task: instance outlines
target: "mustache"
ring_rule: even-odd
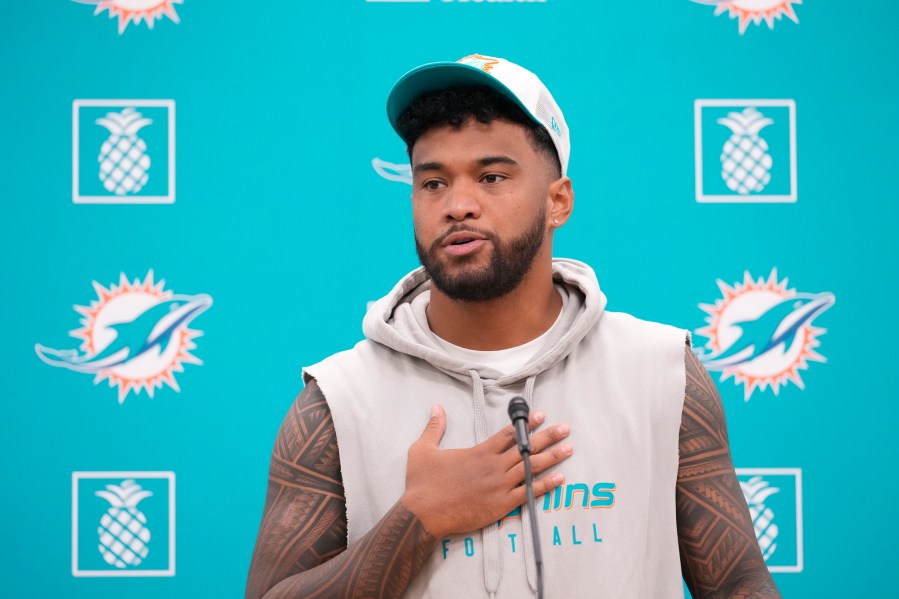
[[[458,224],[452,226],[443,233],[433,242],[431,247],[432,249],[440,247],[449,236],[458,232],[468,232],[480,235],[494,242],[496,241],[494,233],[486,231],[464,224]]]

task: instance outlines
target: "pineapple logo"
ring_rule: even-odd
[[[80,99],[73,102],[73,203],[166,204],[175,202],[175,104],[173,100],[94,100]]]
[[[130,23],[138,24],[142,21],[146,22],[148,28],[153,29],[156,20],[167,16],[176,24],[180,22],[174,6],[176,4],[182,4],[184,0],[73,0],[78,3],[95,5],[95,16],[107,10],[110,18],[118,17],[118,34],[122,34]]]
[[[120,485],[112,484],[106,485],[106,491],[98,491],[94,494],[108,501],[111,505],[101,519],[97,530],[99,538],[99,551],[107,563],[121,569],[140,565],[147,556],[150,533],[146,526],[147,518],[137,507],[139,502],[153,495],[152,492],[146,491],[132,479],[127,479]]]
[[[785,16],[795,23],[800,23],[792,5],[802,4],[802,0],[692,0],[697,3],[715,5],[715,16],[727,13],[731,19],[738,19],[740,36],[744,34],[750,23],[758,25],[763,21],[768,25],[769,29],[773,29],[775,21],[780,20]]]
[[[695,101],[695,155],[697,202],[797,202],[796,107],[793,100],[708,100]]]
[[[72,572],[74,576],[96,577],[175,576],[175,473],[170,471],[148,472],[116,471],[112,472],[72,472]]]
[[[734,133],[724,145],[721,156],[722,176],[728,188],[742,195],[747,195],[753,192],[762,192],[770,181],[773,162],[768,152],[768,143],[758,135],[762,128],[774,124],[772,120],[765,117],[754,107],[749,107],[741,113],[731,112],[727,117],[719,119],[718,123],[727,126]]]
[[[49,365],[94,375],[94,384],[107,380],[110,387],[118,387],[118,402],[122,404],[130,392],[140,394],[144,390],[152,398],[156,389],[166,385],[178,392],[180,388],[174,376],[176,372],[182,372],[184,364],[203,364],[191,351],[196,348],[193,340],[203,334],[187,327],[189,323],[212,305],[212,298],[206,294],[176,295],[164,288],[164,280],[156,282],[151,269],[143,281],[136,279],[131,283],[122,272],[119,283],[106,288],[95,281],[93,285],[98,297],[88,305],[73,307],[81,316],[81,327],[69,334],[82,342],[78,349],[55,349],[39,344],[34,347],[38,357]]]
[[[137,136],[137,132],[143,127],[152,124],[152,120],[144,118],[135,109],[128,107],[120,113],[110,112],[103,118],[97,119],[96,123],[106,128],[109,132],[109,136],[103,143],[98,159],[100,164],[99,177],[105,189],[120,196],[139,192],[148,181],[148,171],[150,167],[150,160],[146,153],[147,146],[144,140]]]
[[[826,362],[825,358],[815,350],[821,345],[819,339],[827,330],[813,326],[813,321],[836,303],[833,293],[799,293],[787,286],[787,279],[778,280],[776,269],[772,269],[770,277],[756,280],[746,271],[742,283],[738,282],[731,286],[719,279],[717,284],[724,296],[711,305],[700,304],[700,308],[707,313],[707,326],[696,331],[697,335],[708,337],[704,355],[700,356],[707,370],[722,372],[720,382],[733,378],[736,385],[744,384],[744,400],[748,402],[754,391],[770,388],[777,397],[781,388],[791,382],[801,389],[806,388],[799,372],[807,369],[810,362]]]
[[[760,476],[756,476],[747,481],[740,481],[740,486],[749,509],[752,522],[765,562],[773,555],[777,548],[778,528],[774,521],[774,512],[764,503],[770,496],[781,491],[777,488],[769,486],[768,482]]]
[[[803,570],[802,470],[798,468],[736,468],[736,474],[749,511],[761,552],[770,572],[797,573]]]

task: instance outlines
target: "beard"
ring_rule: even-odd
[[[451,227],[426,249],[415,236],[416,250],[421,264],[430,277],[435,287],[451,299],[468,302],[481,302],[499,298],[513,291],[520,283],[529,270],[544,241],[546,209],[544,205],[530,227],[518,238],[505,243],[494,234],[461,224]],[[452,272],[438,257],[442,242],[448,235],[459,231],[467,231],[482,235],[490,241],[493,249],[490,261],[486,266],[478,267],[465,263],[472,262],[474,257],[462,258]]]

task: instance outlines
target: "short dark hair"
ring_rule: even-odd
[[[433,127],[449,125],[458,131],[470,117],[484,124],[488,124],[497,119],[508,121],[524,127],[528,138],[537,151],[546,155],[561,177],[561,163],[555,146],[546,129],[532,119],[515,103],[489,88],[481,86],[451,88],[427,93],[415,99],[411,105],[398,117],[397,124],[401,137],[407,144],[407,152],[411,158],[413,146],[420,137]]]

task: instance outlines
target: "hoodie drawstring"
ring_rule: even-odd
[[[495,599],[501,575],[498,523],[492,523],[481,530],[484,552],[484,582],[489,598]],[[469,373],[471,377],[473,389],[474,419],[476,443],[480,443],[486,440],[488,435],[488,425],[486,413],[486,403],[483,382],[477,370],[471,369]],[[531,529],[527,504],[523,504],[521,512],[524,542],[523,556],[525,563],[526,576],[529,586],[535,594],[537,590],[536,569],[534,562],[534,548],[533,533]],[[532,375],[525,381],[524,398],[529,407],[532,407],[536,375]]]
[[[523,554],[525,563],[526,575],[530,589],[536,594],[537,590],[536,569],[534,558],[534,543],[533,532],[531,528],[530,516],[527,502],[522,507],[522,529],[524,540]],[[535,375],[528,378],[525,385],[524,398],[530,409],[533,404],[534,389],[536,376]]]
[[[495,522],[483,528],[481,532],[484,551],[484,569],[485,587],[490,598],[495,599],[500,577],[499,532]],[[486,440],[488,435],[488,424],[486,414],[486,404],[483,383],[478,372],[473,369],[468,371],[472,380],[473,390],[475,437],[478,444]]]

